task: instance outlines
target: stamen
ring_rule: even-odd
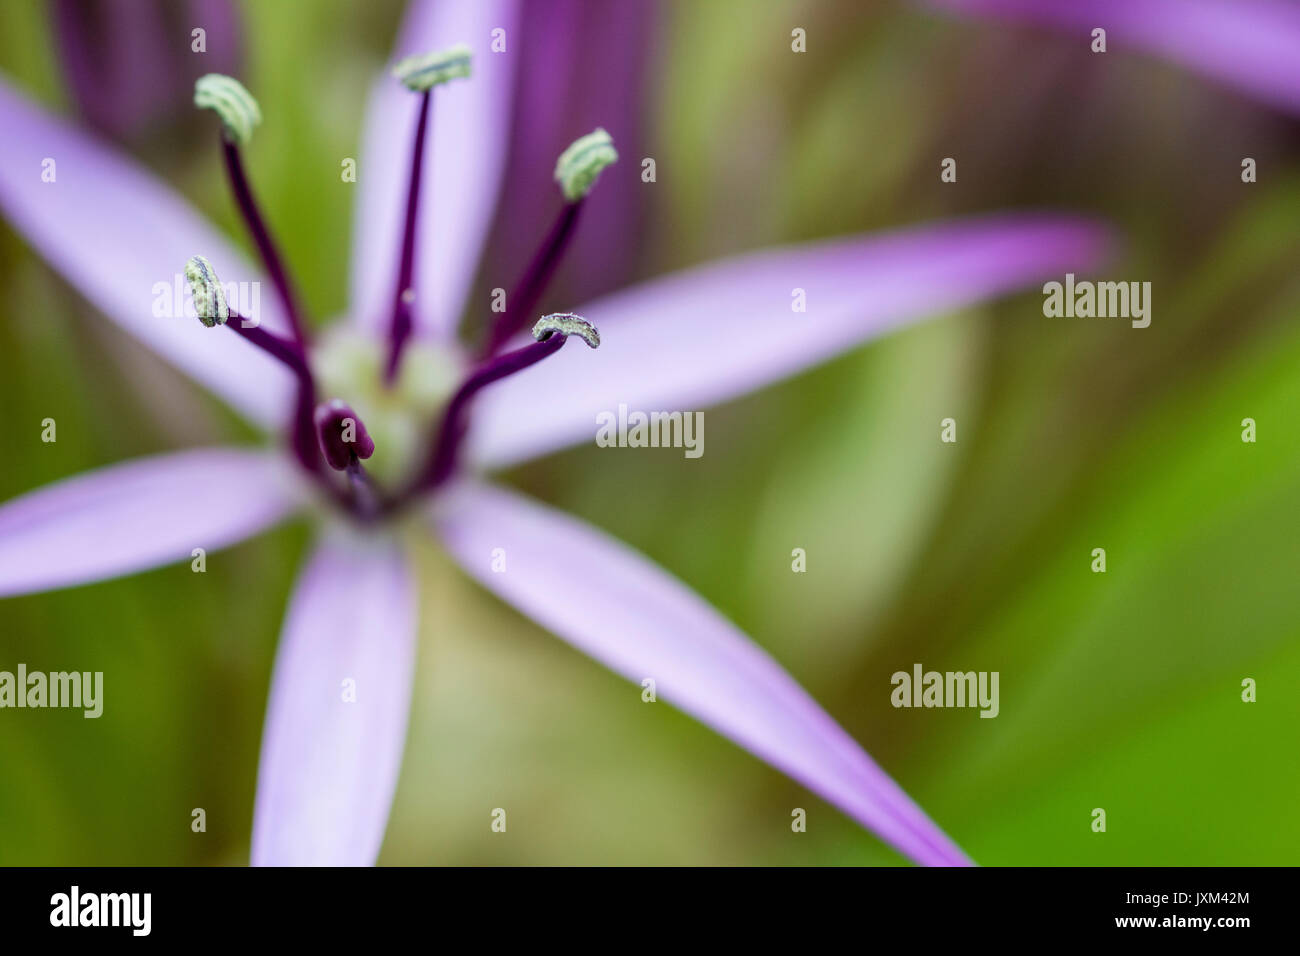
[[[555,177],[560,184],[566,200],[557,219],[512,294],[507,297],[505,312],[501,313],[488,335],[483,354],[487,356],[493,355],[524,327],[527,316],[534,315],[538,303],[552,279],[569,245],[586,198],[603,168],[618,159],[611,138],[605,130],[599,129],[577,140],[561,154],[556,166]]]
[[[598,128],[591,133],[575,141],[558,159],[554,174],[555,179],[560,185],[567,201],[573,202],[586,197],[604,168],[617,160],[617,153],[613,146],[611,136],[602,128]]]
[[[223,290],[208,259],[201,256],[194,256],[186,262],[185,274],[190,287],[194,304],[200,321],[209,328],[228,323],[230,314]]]
[[[219,279],[208,260],[201,256],[195,256],[186,262],[185,272],[198,315],[204,325],[211,328],[219,324],[224,325],[287,366],[298,380],[298,393],[295,408],[292,444],[297,458],[306,471],[316,474],[320,473],[320,460],[312,417],[315,400],[315,383],[304,354],[298,345],[264,329],[228,308]]]
[[[333,400],[317,407],[313,416],[321,449],[330,468],[347,473],[352,495],[351,502],[359,516],[366,519],[374,518],[380,510],[380,495],[359,459],[369,459],[373,453],[375,446],[364,425],[351,407],[339,400]]]
[[[532,333],[535,339],[543,341],[557,332],[565,336],[576,335],[583,339],[590,348],[595,349],[599,347],[600,341],[598,330],[584,318],[574,313],[554,313],[542,317],[535,323]]]
[[[261,216],[246,177],[238,147],[226,141],[223,145],[223,153],[228,176],[244,221],[252,236],[284,307],[295,339],[300,345],[305,343],[305,332],[295,296],[277,248]]]
[[[425,92],[435,86],[456,78],[469,78],[471,71],[471,49],[465,45],[458,45],[446,50],[408,57],[397,63],[392,70],[392,74],[411,90],[417,92]]]
[[[285,364],[297,374],[310,376],[302,353],[294,344],[267,330],[228,308],[220,281],[208,260],[201,256],[195,256],[186,262],[185,272],[199,319],[208,328],[225,325]]]
[[[220,117],[227,140],[241,144],[247,144],[251,138],[253,128],[261,122],[261,111],[256,101],[242,84],[231,77],[215,73],[202,76],[195,83],[194,104],[200,108],[213,109]]]
[[[375,446],[364,425],[350,406],[337,399],[317,406],[313,416],[321,449],[328,464],[337,471],[346,471],[355,458],[367,459],[372,456]]]
[[[469,76],[471,51],[468,47],[458,46],[448,50],[404,59],[394,67],[393,73],[410,89],[421,94],[421,103],[416,130],[406,209],[401,255],[389,335],[389,352],[385,370],[385,382],[390,386],[395,379],[403,348],[412,331],[411,309],[415,296],[412,279],[415,249],[416,222],[423,168],[424,149],[431,105],[431,88],[454,78]]]
[[[261,114],[256,102],[242,85],[232,78],[218,74],[209,74],[196,81],[195,102],[198,106],[216,109],[223,121],[222,149],[225,167],[237,205],[286,311],[295,340],[300,344],[305,342],[304,327],[293,291],[281,257],[260,212],[243,167],[240,145],[246,144],[251,136],[252,125],[260,123]],[[231,135],[231,128],[244,128],[243,135]]]
[[[526,316],[534,314],[537,303],[551,279],[575,229],[583,204],[581,200],[563,206],[560,214],[517,286],[506,299],[506,307],[493,325],[484,349],[485,357],[494,354],[510,339],[522,329]]]
[[[472,398],[485,387],[529,367],[558,352],[570,335],[578,335],[593,349],[599,346],[599,333],[593,325],[582,317],[571,312],[545,316],[536,323],[533,334],[537,341],[521,348],[489,359],[467,378],[449,402],[425,465],[401,500],[435,488],[446,480],[454,471],[458,453],[466,428],[466,409]]]

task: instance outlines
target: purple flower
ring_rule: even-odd
[[[923,0],[927,4],[963,13],[1021,19],[1066,28],[1087,44],[1094,28],[1105,28],[1109,47],[1142,49],[1187,66],[1290,112],[1300,112],[1300,6],[1291,0]]]
[[[0,82],[0,208],[37,249],[103,312],[259,425],[287,435],[281,450],[192,450],[113,466],[36,491],[0,507],[0,595],[81,584],[189,558],[193,549],[231,544],[307,508],[322,531],[292,594],[273,676],[258,779],[252,846],[254,864],[371,864],[381,844],[403,750],[415,658],[416,589],[401,539],[412,532],[435,534],[470,576],[558,635],[634,682],[653,677],[660,695],[818,793],[918,863],[967,864],[968,858],[774,660],[707,603],[635,551],[576,519],[484,480],[482,472],[592,438],[598,413],[618,406],[687,409],[741,395],[915,320],[1005,293],[1049,275],[1090,269],[1107,239],[1091,222],[1044,215],[998,216],[761,252],[656,280],[531,324],[584,205],[582,158],[610,152],[599,133],[581,141],[554,225],[499,314],[465,302],[504,169],[517,50],[531,42],[515,0],[413,5],[397,46],[400,57],[466,42],[474,76],[420,92],[421,79],[461,72],[463,52],[400,66],[414,92],[387,76],[376,85],[366,126],[349,318],[320,339],[308,339],[292,285],[243,173],[241,145],[256,118],[239,87],[218,77],[206,94],[231,113],[222,147],[236,198],[275,288],[256,315],[216,287],[216,276],[255,280],[260,274],[173,192],[129,160],[51,117]],[[154,316],[155,286],[196,253],[187,270],[203,322]],[[455,338],[459,316],[468,314],[480,344],[472,351]],[[794,288],[806,290],[807,313],[791,316]],[[39,180],[46,157],[57,159],[57,182]],[[508,53],[490,51],[496,28],[506,30]],[[493,567],[494,553],[507,555],[504,574]]]

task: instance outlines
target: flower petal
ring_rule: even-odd
[[[505,163],[516,55],[510,46],[518,13],[516,0],[419,0],[409,8],[393,55],[394,59],[464,43],[472,49],[472,76],[434,90],[416,237],[415,318],[417,332],[448,338],[457,326],[491,220]],[[351,312],[355,321],[380,335],[388,328],[395,290],[419,98],[386,72],[373,87],[365,123],[353,248]],[[506,53],[491,53],[492,30],[505,29]]]
[[[1088,41],[1094,28],[1105,28],[1108,42],[1118,49],[1129,46],[1154,53],[1215,78],[1264,101],[1294,113],[1300,109],[1300,5],[1276,0],[1071,0],[1057,3],[1040,0],[926,0],[929,4],[962,13],[1018,18],[1076,30],[1082,44]]]
[[[599,127],[608,131],[622,159],[602,174],[544,299],[561,308],[626,285],[641,249],[628,238],[642,234],[644,208],[649,191],[641,180],[639,158],[646,155],[645,121],[652,55],[665,9],[649,0],[621,0],[617,3],[594,4],[583,0],[549,0],[524,4],[518,33],[520,62],[507,169],[485,264],[485,284],[509,289],[522,275],[563,206],[562,193],[552,177],[557,157],[576,139]]]
[[[468,439],[472,460],[484,467],[504,467],[595,436],[598,414],[615,411],[621,402],[638,411],[690,411],[737,396],[795,373],[908,322],[1003,294],[1050,275],[1094,267],[1107,243],[1103,229],[1087,221],[1042,215],[1013,215],[926,226],[878,236],[849,238],[758,252],[654,280],[598,300],[578,311],[601,330],[600,350],[565,349],[527,372],[500,382],[478,398]],[[792,311],[792,295],[801,288],[806,293],[806,313]]]
[[[417,615],[415,590],[405,559],[394,541],[353,538],[341,532],[321,543],[299,578],[287,614],[273,673],[259,769],[252,842],[252,865],[372,865],[379,852],[399,772],[406,731],[414,667]]]
[[[300,497],[286,472],[282,455],[234,449],[202,449],[145,458],[79,475],[16,498],[0,506],[0,597],[89,583],[191,558],[193,548],[212,550],[239,542],[278,522],[298,506]]]
[[[0,211],[63,277],[114,321],[253,420],[269,428],[284,422],[292,408],[293,377],[277,362],[233,333],[206,329],[195,319],[174,312],[173,290],[184,290],[183,267],[188,258],[199,253],[210,259],[225,282],[257,283],[262,277],[231,245],[164,183],[123,155],[44,111],[0,79]],[[287,328],[274,295],[260,296],[260,319],[267,328]],[[155,299],[168,306],[168,317],[154,316]],[[43,181],[45,172],[53,171],[54,181]]]
[[[571,517],[511,493],[482,484],[462,483],[441,500],[433,518],[446,546],[463,568],[483,585],[584,652],[635,683],[653,677],[658,694],[827,799],[914,860],[929,865],[968,865],[965,855],[773,659],[699,597],[635,551]],[[503,548],[509,562],[505,573],[492,573],[490,565],[494,548]]]

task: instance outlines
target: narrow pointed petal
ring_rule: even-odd
[[[299,866],[369,866],[377,859],[396,786],[404,745],[414,668],[417,603],[413,581],[403,555],[394,541],[355,539],[342,532],[321,542],[298,580],[289,607],[273,673],[258,776],[252,843],[252,865]]]
[[[1300,6],[1290,0],[1071,0],[1062,3],[1039,0],[926,0],[928,5],[970,15],[989,15],[1041,23],[1074,31],[1085,50],[1094,28],[1106,29],[1108,49],[1138,48],[1202,73],[1284,110],[1300,114]]]
[[[495,207],[505,162],[516,59],[518,0],[418,0],[409,8],[391,60],[464,43],[472,49],[472,76],[433,92],[416,242],[414,315],[417,334],[448,338],[459,322]],[[367,112],[358,177],[359,190],[354,229],[351,310],[354,320],[379,335],[387,327],[396,283],[414,133],[420,99],[385,71],[373,88]],[[505,29],[506,53],[491,52],[492,30]]]
[[[1103,229],[1088,221],[1042,215],[1008,215],[919,227],[881,235],[834,240],[758,252],[688,270],[610,295],[577,310],[600,330],[603,345],[595,356],[567,349],[541,365],[485,391],[474,408],[468,446],[472,460],[485,467],[502,467],[595,437],[599,413],[616,411],[620,403],[641,411],[691,411],[744,394],[812,366],[907,323],[980,302],[1069,271],[1087,273],[1099,262],[1107,243]],[[791,309],[796,289],[806,295],[806,313]]]
[[[260,282],[262,274],[166,184],[110,146],[43,111],[0,78],[0,213],[68,282],[112,320],[257,423],[269,427],[281,424],[292,410],[293,377],[273,359],[235,335],[208,331],[196,320],[174,312],[173,289],[185,287],[181,275],[186,259],[198,253],[210,259],[226,282]],[[260,320],[267,329],[284,330],[287,326],[273,295],[260,296]],[[165,318],[153,313],[156,299],[166,307]],[[42,178],[52,172],[53,182]]]
[[[628,238],[642,233],[643,209],[651,192],[641,180],[639,158],[646,156],[645,122],[653,56],[665,7],[650,0],[620,0],[616,3],[591,3],[586,0],[548,0],[524,5],[520,25],[520,75],[514,107],[508,166],[487,257],[489,286],[509,287],[525,270],[562,203],[553,178],[555,160],[576,138],[599,127],[607,130],[623,160],[605,171],[583,210],[581,222],[552,281],[545,302],[559,309],[624,286],[642,249]]]
[[[524,613],[584,652],[635,683],[653,677],[659,695],[816,792],[915,861],[929,865],[967,865],[967,857],[771,657],[698,596],[635,551],[573,518],[511,493],[482,484],[464,483],[449,491],[434,513],[435,525],[449,551],[470,575]],[[508,556],[508,571],[494,574],[490,568],[494,548],[503,548]]]
[[[234,449],[203,449],[155,456],[108,467],[73,477],[0,504],[0,597],[86,584],[179,561],[190,561],[195,547],[210,551],[239,542],[282,520],[303,502],[280,454]]]

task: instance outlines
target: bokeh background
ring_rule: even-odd
[[[707,412],[705,457],[579,448],[511,472],[509,481],[624,538],[684,579],[767,648],[981,864],[1290,864],[1300,858],[1300,586],[1300,138],[1297,121],[1167,63],[1129,52],[1090,55],[1084,39],[1045,29],[940,17],[910,2],[722,0],[652,3],[538,3],[531,17],[573,17],[578,51],[604,70],[550,105],[522,99],[520,119],[555,138],[548,156],[512,159],[491,270],[510,272],[534,240],[510,215],[552,196],[546,174],[560,146],[611,114],[625,161],[607,171],[591,202],[618,208],[614,242],[578,244],[554,299],[574,306],[590,293],[732,252],[1000,208],[1052,206],[1112,221],[1125,243],[1103,277],[1153,282],[1153,324],[1143,331],[1116,320],[1044,319],[1038,290],[906,330],[762,393]],[[832,807],[669,706],[645,706],[630,686],[502,605],[456,571],[431,544],[421,559],[423,631],[407,754],[381,863],[895,864],[903,860]],[[183,566],[53,594],[0,601],[0,668],[104,670],[105,716],[31,710],[0,712],[0,864],[238,864],[246,862],[261,724],[282,609],[311,530],[300,522],[218,555],[199,576]],[[0,500],[88,468],[167,449],[258,437],[93,311],[5,225],[0,228]],[[364,100],[402,15],[397,0],[242,3],[218,50],[260,100],[266,119],[247,157],[255,186],[318,323],[343,311],[354,187],[339,182],[339,159],[357,155]],[[99,124],[243,242],[207,119],[193,117],[183,77],[174,111],[163,96],[125,129]],[[77,112],[49,2],[9,0],[0,11],[0,66],[52,110]],[[938,670],[999,670],[1002,713],[891,708],[889,674],[917,662]],[[110,55],[111,17],[93,28],[91,49]],[[658,182],[639,183],[639,157],[656,157]],[[940,444],[939,420],[958,419],[959,443]],[[809,809],[808,833],[790,832],[791,807]],[[508,809],[508,834],[489,832],[489,811]],[[940,183],[939,162],[958,158],[958,183]],[[1090,573],[1091,548],[1107,548],[1108,573]],[[790,53],[791,28],[807,29],[808,53]],[[791,548],[807,549],[808,573],[790,573]],[[39,443],[44,417],[58,420],[58,443]],[[1260,182],[1242,184],[1240,161],[1256,158]],[[1258,443],[1240,441],[1242,418],[1258,421]],[[1092,808],[1107,809],[1107,833],[1090,831]],[[207,810],[207,833],[190,832],[193,807]],[[1258,702],[1241,702],[1244,677],[1258,681]]]

